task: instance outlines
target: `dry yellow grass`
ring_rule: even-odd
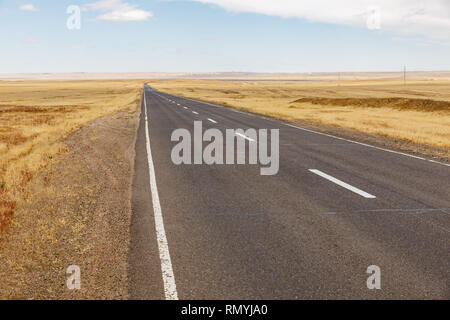
[[[260,81],[221,81],[177,80],[175,81],[151,81],[151,85],[159,90],[174,94],[230,106],[240,109],[290,120],[306,120],[316,123],[355,130],[361,132],[379,135],[404,141],[450,150],[450,81],[422,81],[408,82],[405,86],[402,81],[390,80],[382,80],[327,82]],[[450,151],[446,151],[447,157]]]
[[[0,223],[0,231],[10,220],[19,199],[26,197],[26,186],[33,176],[59,153],[65,150],[65,146],[62,140],[81,126],[100,117],[122,111],[136,112],[141,98],[143,81],[74,81],[72,82],[0,82]]]

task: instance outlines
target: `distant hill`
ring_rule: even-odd
[[[7,81],[46,80],[128,80],[155,80],[159,79],[163,80],[172,79],[200,79],[223,80],[251,80],[255,81],[274,80],[307,81],[326,81],[347,80],[395,79],[403,79],[403,72],[353,72],[331,73],[320,72],[314,73],[260,73],[238,72],[182,73],[146,72],[124,73],[100,73],[78,72],[76,73],[46,73],[12,74],[0,74],[0,80]],[[407,73],[407,80],[450,80],[450,71],[412,71]]]

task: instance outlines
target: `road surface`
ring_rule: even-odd
[[[132,239],[129,260],[129,288],[133,299],[389,299],[430,298],[449,299],[450,241],[450,169],[448,165],[413,156],[379,148],[293,126],[286,122],[166,94],[145,86],[136,151],[135,175],[133,189]],[[194,121],[202,121],[203,129],[280,129],[280,167],[277,175],[262,176],[259,165],[175,165],[170,158],[175,143],[170,140],[174,129],[184,128],[192,132]],[[380,267],[381,289],[368,289],[367,280],[371,274],[366,273],[368,266]]]

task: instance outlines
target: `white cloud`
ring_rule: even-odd
[[[96,18],[100,20],[115,21],[143,21],[147,20],[153,16],[153,12],[139,9],[137,5],[129,4],[131,3],[122,2],[122,0],[103,0],[88,4],[84,8],[84,10],[99,11],[104,11],[105,13]]]
[[[347,25],[361,27],[366,27],[370,7],[380,7],[381,29],[401,34],[426,36],[432,38],[441,38],[450,39],[450,0],[444,0],[342,0],[338,1],[334,0],[189,0],[209,4],[215,4],[233,12],[249,12],[289,18],[299,18],[314,22],[320,22]]]
[[[37,11],[37,10],[34,6],[33,4],[24,4],[20,6],[19,9],[23,11]]]

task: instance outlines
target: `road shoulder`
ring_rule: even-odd
[[[131,204],[131,187],[135,152],[134,148],[138,123],[139,113],[121,112],[98,119],[86,125],[72,134],[64,141],[69,151],[57,157],[31,181],[26,200],[23,205],[19,207],[8,237],[3,241],[0,256],[0,277],[3,283],[0,289],[0,297],[8,299],[128,299],[127,260],[130,238]],[[68,290],[66,284],[68,276],[65,271],[69,265],[78,265],[81,271],[81,290]]]

